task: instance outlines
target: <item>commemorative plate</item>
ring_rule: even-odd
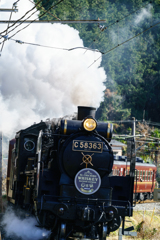
[[[74,181],[76,189],[81,193],[87,195],[93,194],[93,193],[97,192],[100,187],[101,183],[101,179],[99,174],[98,173],[98,172],[93,169],[89,168],[83,168],[85,169],[81,169],[76,175]]]

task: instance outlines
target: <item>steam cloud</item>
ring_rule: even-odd
[[[141,11],[137,16],[134,22],[137,24],[138,24],[144,20],[146,19],[144,18],[149,18],[152,16],[151,12],[152,6],[150,3],[147,8],[143,8]]]
[[[77,111],[77,105],[91,106],[98,107],[103,98],[104,82],[106,79],[104,68],[100,67],[101,59],[94,64],[90,69],[88,66],[101,55],[97,52],[87,51],[84,55],[85,49],[80,49],[69,51],[58,50],[39,47],[23,44],[21,45],[10,40],[5,43],[0,61],[0,110],[1,114],[0,121],[0,129],[2,129],[4,135],[10,138],[14,137],[16,131],[29,126],[34,122],[38,122],[47,118],[60,117]],[[83,41],[80,39],[78,31],[68,26],[59,23],[55,24],[32,24],[27,28],[14,36],[14,39],[50,46],[65,48],[83,47]],[[28,1],[20,1],[18,4],[19,13],[12,14],[16,20],[34,6]],[[0,3],[1,7],[5,7],[11,8],[14,0],[6,0],[4,6]],[[1,12],[0,18],[9,19],[9,15],[2,16]],[[0,26],[3,31],[7,26]],[[14,33],[13,31],[9,36]]]
[[[33,240],[31,239],[37,240],[45,238],[46,240],[47,236],[49,236],[50,233],[51,232],[45,229],[41,229],[37,227],[36,226],[37,223],[35,218],[31,217],[30,217],[23,219],[22,219],[15,214],[11,208],[8,208],[8,209],[3,217],[2,222],[1,224],[5,227],[4,228],[7,237],[16,237],[20,238],[24,240]]]
[[[128,23],[125,23],[125,26],[119,28],[118,25],[115,25],[110,31],[111,36],[113,43],[113,44],[117,45],[119,43],[119,44],[124,41],[125,41],[130,38],[134,36],[131,30],[134,27],[141,25],[143,25],[148,18],[149,20],[152,16],[152,12],[151,11],[153,7],[151,4],[148,4],[147,7],[143,8],[139,11],[134,14],[133,15],[132,20],[128,21]],[[125,20],[126,21],[127,17]],[[118,41],[119,38],[119,42]]]

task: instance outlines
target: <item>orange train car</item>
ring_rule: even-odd
[[[143,201],[147,199],[153,199],[153,194],[156,183],[156,175],[157,169],[156,165],[148,163],[145,163],[141,158],[137,157],[136,160],[135,174],[134,185],[134,196],[133,198],[137,201]],[[127,157],[123,156],[114,156],[114,162],[112,170],[112,175],[115,176],[124,176],[129,175],[130,165],[129,161],[128,163],[127,161]]]

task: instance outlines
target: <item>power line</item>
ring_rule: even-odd
[[[36,11],[35,11],[29,16],[24,20],[20,21],[18,20],[14,21],[10,21],[12,23],[14,23],[12,26],[16,23],[20,23],[8,32],[9,33],[13,31],[23,23],[27,22],[26,21],[26,19],[28,19],[38,11],[37,9]],[[1,23],[7,23],[8,21],[1,21]],[[32,23],[31,20],[30,23]],[[38,19],[38,18],[37,17],[37,19]]]
[[[154,27],[160,24],[160,22],[157,23],[152,26],[151,26],[145,30],[130,38],[120,44],[119,44],[111,49],[105,52],[104,55],[105,55],[113,50],[126,43],[130,41],[140,35]],[[89,68],[96,62],[101,58],[101,56],[95,60],[88,68]]]
[[[18,21],[23,19],[26,15],[36,8],[39,3],[43,1],[44,0],[40,0],[36,5],[25,13],[21,18],[14,22],[14,24],[12,24],[9,28],[13,27]],[[5,33],[6,30],[4,30],[4,31],[0,33],[1,34]],[[19,0],[16,2],[17,3]],[[38,11],[37,9],[36,11]]]
[[[160,123],[152,122],[148,121],[144,121],[147,122],[148,125],[152,125],[159,126],[160,128]]]
[[[8,30],[10,21],[12,16],[12,10],[11,12],[8,24],[5,35],[7,35]],[[1,51],[0,55],[0,57],[4,46],[4,43],[6,42],[3,41],[1,49],[0,53]],[[14,3],[12,7],[12,9],[15,9],[15,7],[17,3]]]
[[[88,48],[78,47],[70,49],[56,48],[57,47],[46,46],[38,44],[23,42],[20,40],[18,40],[12,39],[13,36],[27,27],[32,23],[39,23],[46,22],[44,23],[52,22],[50,21],[36,21],[37,18],[31,21],[26,21],[26,19],[22,21],[19,20],[15,21],[10,21],[10,23],[14,23],[20,22],[20,24],[13,29],[8,32],[9,33],[19,26],[19,25],[23,23],[29,23],[27,22],[31,23],[29,24],[22,29],[21,29],[14,34],[10,37],[1,35],[0,36],[4,38],[4,41],[1,43],[5,44],[3,43],[8,39],[10,39],[22,44],[22,43],[27,44],[38,46],[50,48],[59,49],[70,51],[74,50],[78,48],[81,48],[94,51],[100,52],[102,54],[104,53],[99,51],[100,50],[93,50]],[[105,20],[73,20],[75,21],[69,20],[65,20],[64,22],[70,23],[81,22],[85,23],[90,22],[90,23],[97,22],[105,22]],[[41,17],[46,14],[49,10],[57,5],[63,1],[64,0],[60,0],[57,4],[53,5],[46,11],[44,12],[46,13],[41,14],[40,17]],[[55,20],[57,21],[52,21],[53,22],[61,22],[61,23],[64,21],[59,21]],[[32,16],[35,12],[31,14],[27,19]],[[40,0],[36,5],[41,2]],[[0,21],[0,22],[4,22],[5,21]],[[27,14],[23,15],[26,16],[26,15]],[[13,26],[15,24],[11,25]]]
[[[23,28],[19,30],[10,37],[10,38],[14,36],[21,31],[28,27],[31,23],[35,22],[38,18],[37,18],[33,20],[28,24],[28,25]],[[52,6],[44,13],[39,17],[41,17],[47,13],[50,9],[56,6],[65,0],[60,0],[60,1]],[[18,25],[14,28],[9,31],[8,33],[12,32],[14,30],[24,22],[25,22],[26,19],[24,20]],[[26,14],[34,9],[42,0],[40,0],[33,8],[24,15],[21,19],[25,16],[26,16]],[[28,19],[34,14],[39,10],[37,10],[34,12],[28,17],[26,18]],[[19,21],[18,19],[12,26]],[[3,42],[7,40],[5,38],[5,40]],[[48,2],[51,0],[46,1]]]
[[[142,151],[144,152],[138,151],[135,152],[138,153],[142,155],[150,155],[151,153],[152,152]],[[159,156],[159,154],[156,154],[154,153],[155,156]]]
[[[52,6],[44,13],[39,16],[39,18],[40,18],[46,14],[49,10],[58,5],[65,0],[60,0],[60,1]],[[23,28],[19,30],[10,37],[11,38],[21,31],[28,27],[31,23],[35,22],[38,18],[36,18],[36,19],[31,21],[28,25]]]
[[[18,26],[22,24],[23,23],[27,23],[25,24],[30,23],[65,23],[69,24],[74,23],[88,23],[86,24],[91,23],[104,23],[107,21],[105,20],[97,20],[91,19],[93,20],[26,20],[20,21],[22,20],[17,21],[19,20],[14,20],[10,21],[10,24],[11,23],[21,23]],[[4,24],[8,23],[9,21],[5,20],[0,20],[0,24]],[[37,17],[36,19],[38,19]]]
[[[54,17],[59,20],[62,20],[58,18],[51,13],[49,11],[48,14]],[[44,8],[38,5],[39,8],[46,12],[47,12]],[[29,1],[34,4],[34,2],[30,0]]]
[[[18,0],[13,4],[17,4],[20,0]]]
[[[152,3],[152,1],[150,1],[150,2],[142,6],[134,11],[133,11],[129,14],[125,16],[120,19],[117,20],[104,28],[104,30],[101,30],[100,34],[99,35],[103,32],[105,32],[103,31],[110,27],[117,23],[118,23],[128,17],[136,12],[141,9]],[[94,42],[99,38],[97,36],[97,38],[93,40],[93,42],[89,45],[89,49],[91,47]],[[86,52],[85,50],[84,55]]]
[[[160,127],[160,123],[156,122],[149,121],[145,120],[136,120],[137,122],[141,122],[145,124],[146,122],[147,125],[151,125],[158,126]]]
[[[141,122],[148,125],[152,125],[159,126],[160,128],[160,123],[156,122],[149,121],[145,120],[134,120],[137,122]],[[112,123],[122,123],[120,124],[125,123],[131,123],[135,121],[133,120],[121,120],[115,121],[117,120],[111,120]]]
[[[38,44],[34,43],[24,42],[23,41],[10,38],[7,38],[7,36],[4,36],[0,35],[1,36],[5,38],[5,40],[9,39],[10,40],[17,42],[15,43],[24,44],[36,46],[47,48],[55,49],[60,50],[72,51],[78,49],[86,49],[88,50],[103,53],[98,50],[96,49],[91,49],[84,47],[80,47],[68,48],[64,48],[49,46]]]

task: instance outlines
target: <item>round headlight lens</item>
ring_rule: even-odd
[[[84,129],[88,131],[92,131],[96,128],[97,124],[95,120],[91,118],[88,118],[84,120],[83,125]]]

